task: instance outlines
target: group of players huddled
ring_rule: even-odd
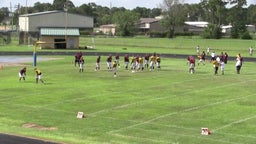
[[[131,69],[131,72],[142,71],[145,69],[149,69],[151,71],[155,69],[160,69],[161,67],[160,62],[161,64],[161,59],[159,54],[154,53],[152,54],[145,54],[144,56],[138,55],[136,56],[134,55],[130,57],[128,54],[125,54],[123,58],[124,62],[124,68],[127,70]],[[120,59],[120,55],[118,54],[112,55],[110,54],[107,58],[106,60],[107,68],[109,71],[113,71],[115,78],[117,75],[117,68],[121,68]],[[81,52],[79,52],[75,54],[75,67],[78,62],[79,68],[79,72],[83,72],[84,66],[84,60]],[[96,64],[95,71],[99,71],[101,68],[101,56],[98,56],[96,59]]]

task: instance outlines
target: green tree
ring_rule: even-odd
[[[201,17],[202,17],[202,13],[201,13],[203,10],[199,4],[184,4],[184,13],[187,14],[186,19],[186,21],[200,21]]]
[[[203,33],[200,35],[204,38],[209,39],[220,39],[222,34],[221,31],[221,27],[220,29],[219,25],[215,24],[209,24],[205,29]]]
[[[53,3],[53,8],[56,10],[61,10],[73,8],[75,7],[72,1],[68,0],[54,0]]]
[[[0,10],[0,23],[4,23],[2,22],[7,18],[9,18],[9,13],[10,13],[7,7],[2,7]]]
[[[247,31],[246,26],[246,18],[247,20],[246,14],[247,16],[245,8],[242,7],[247,5],[247,1],[245,0],[231,0],[229,2],[234,6],[230,9],[231,11],[230,15],[229,13],[229,18],[231,22],[232,26],[231,33],[231,37],[234,38],[239,38]]]
[[[153,17],[160,16],[162,14],[162,10],[159,8],[153,8],[151,11],[150,16],[148,17]]]
[[[104,24],[108,24],[112,23],[112,14],[110,8],[106,7],[98,6],[95,7],[96,16],[97,16],[95,21],[97,22],[97,26],[103,25]]]
[[[203,16],[205,21],[212,22],[210,23],[220,25],[227,22],[224,20],[226,17],[226,6],[228,3],[227,1],[223,0],[203,0],[200,2],[201,8],[202,6],[203,11],[201,12]]]
[[[251,24],[256,25],[256,5],[251,5],[248,7],[247,16],[247,24]]]
[[[133,36],[136,30],[135,24],[139,21],[139,17],[138,14],[129,10],[125,10],[127,11],[122,11],[114,13],[113,18],[113,20],[117,26],[117,35],[124,36]]]
[[[163,12],[163,16],[164,16],[162,20],[161,21],[162,25],[167,29],[167,35],[169,38],[173,38],[174,36],[175,31],[175,27],[179,26],[183,26],[186,19],[187,14],[185,10],[184,12],[184,8],[183,6],[179,0],[164,0],[163,3],[162,8]]]
[[[150,16],[151,10],[147,8],[143,7],[136,7],[136,8],[131,11],[133,11],[139,14],[139,17],[144,18],[149,18]]]
[[[44,3],[36,2],[35,4],[34,2],[33,12],[40,12],[52,10],[52,5],[49,3]]]

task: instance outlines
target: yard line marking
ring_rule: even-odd
[[[222,101],[218,101],[213,103],[210,103],[205,105],[193,107],[187,109],[181,110],[183,111],[178,111],[161,115],[155,118],[147,120],[143,122],[142,122],[132,125],[124,127],[114,130],[107,132],[110,133],[114,133],[119,131],[124,130],[138,126],[145,124],[151,123],[153,121],[164,118],[168,116],[170,116],[185,112],[189,112],[191,111],[200,109],[212,106],[221,104],[226,103],[232,102],[238,100],[244,99],[252,96],[255,96],[256,94],[251,94],[253,95],[248,95],[245,97],[241,97],[241,96],[231,99],[227,99],[223,101],[222,99]]]
[[[179,144],[179,142],[178,141],[174,142],[159,140],[152,139],[148,138],[136,137],[137,136],[124,135],[116,133],[110,133],[110,135],[124,138],[128,139],[132,139],[145,140],[157,143],[164,143]],[[217,139],[207,137],[207,138],[204,136],[198,135],[194,135],[180,134],[172,132],[167,132],[170,133],[172,135],[187,137],[189,137],[208,140],[215,142],[218,142],[230,144],[241,144],[239,143],[233,142]],[[148,131],[154,131],[152,130],[147,130],[141,129],[139,130]]]
[[[106,109],[101,110],[96,112],[90,113],[87,115],[94,117],[101,113],[108,112],[114,109],[119,109],[128,107],[132,105],[135,105],[139,103],[144,103],[145,101],[146,100],[142,100],[134,103],[132,103],[121,105],[114,107]],[[55,111],[55,109],[51,109],[47,108],[51,105],[55,105],[60,104],[67,102],[73,101],[82,100],[89,97],[82,97],[78,98],[60,101],[57,103],[53,103],[36,107],[37,109],[44,108],[50,110]],[[212,88],[208,88],[212,90],[214,89],[217,89],[225,87],[233,86],[234,85],[238,85],[238,84],[250,81],[256,81],[251,79],[250,80],[244,81],[237,83],[232,83],[228,85],[223,85],[216,87]],[[177,97],[177,95],[170,96],[160,97],[155,98],[155,94],[154,97],[154,98],[148,100],[152,101],[164,99],[168,98]],[[194,79],[192,80],[178,81],[177,83],[182,83],[186,81],[194,81],[194,80],[198,81],[198,79]],[[186,95],[192,92],[196,92],[194,91],[188,91],[179,95]],[[206,89],[199,89],[201,90],[196,90],[197,92],[202,91],[208,90]],[[70,111],[66,111],[62,110],[62,112],[71,113]],[[113,92],[116,93],[123,93],[119,91],[120,92]],[[205,79],[207,78],[203,78],[201,79]],[[176,84],[175,83],[171,83],[174,84]],[[95,95],[98,96],[100,95]],[[31,95],[33,95],[32,93]],[[23,97],[22,95],[21,97]],[[56,111],[58,111],[57,109]]]
[[[114,133],[112,134],[110,134],[110,135],[123,138],[131,140],[129,139],[134,139],[132,140],[136,139],[134,140],[148,141],[155,143],[171,143],[168,141],[158,140],[147,138],[138,137],[134,136],[125,135]]]
[[[156,99],[154,94],[154,98],[150,99],[146,100],[148,101],[142,100],[132,103],[128,103],[128,104],[121,105],[114,107],[106,109],[101,110],[96,112],[90,113],[87,115],[96,116],[98,114],[111,111],[112,110],[114,110],[128,107],[134,105],[144,103],[150,101],[154,101],[164,99],[176,97],[178,96],[176,95],[161,97],[156,97]],[[179,95],[179,96],[183,95],[187,95],[194,92],[198,92],[208,90],[206,89],[212,90],[221,88],[228,87],[241,84],[241,83],[245,83],[249,81],[243,81],[239,83],[232,83],[228,85],[226,83],[225,85],[217,86],[213,88],[212,87],[204,89],[197,90],[184,92],[184,93]],[[254,81],[256,80],[251,80],[250,78],[250,81]]]
[[[218,131],[225,128],[232,126],[234,124],[245,122],[245,121],[250,120],[256,118],[256,115],[242,119],[238,119],[240,120],[235,121],[223,126],[212,130],[213,132]]]
[[[213,138],[208,138],[210,137],[205,138],[205,136],[202,136],[200,133],[200,131],[197,135],[195,134],[191,135],[193,134],[180,134],[173,132],[169,132],[169,131],[166,133],[170,133],[172,135],[183,136],[187,137],[191,137],[201,139],[205,139],[212,141],[223,142],[221,143],[226,142],[224,143],[238,144],[233,142],[217,139],[217,140]],[[149,132],[149,131],[152,132],[156,133],[159,131],[155,130],[151,130],[153,129],[147,130],[140,128],[135,128],[133,129],[137,130],[135,129],[144,131]]]
[[[248,138],[256,139],[256,137],[254,136],[242,135],[234,134],[226,133],[218,132],[218,134],[225,135],[229,135],[237,137]]]

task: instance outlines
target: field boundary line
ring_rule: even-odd
[[[214,132],[218,131],[222,129],[224,129],[233,125],[234,124],[245,122],[245,121],[250,120],[256,118],[256,115],[242,119],[240,119],[236,121],[234,121],[221,127],[213,129],[212,131]]]
[[[198,135],[194,135],[180,134],[172,132],[168,132],[172,135],[181,136],[187,137],[191,137],[201,139],[205,139],[215,142],[220,142],[230,144],[239,144],[241,143],[237,143],[223,140],[210,138],[208,136],[207,139],[204,135],[203,137],[200,133]],[[133,139],[147,140],[148,141],[160,143],[170,143],[170,141],[157,140],[153,139],[138,137],[135,136],[125,135],[117,133],[110,133],[110,135],[115,136],[116,136],[128,139],[132,138]],[[136,128],[136,129],[144,131],[153,131],[154,133],[154,130],[146,130],[138,128]],[[171,142],[173,144],[177,144],[175,143],[179,144],[179,142]]]
[[[90,113],[88,114],[94,116],[95,116],[100,113],[107,112],[109,111],[118,109],[127,107],[132,105],[136,105],[136,104],[145,102],[145,100],[140,100],[142,101],[133,102],[135,103],[130,103],[122,105],[117,106],[110,108],[101,110],[96,112]],[[197,91],[196,92],[203,91],[210,89],[211,90],[217,89],[225,87],[227,87],[240,84],[245,82],[249,82],[247,81],[241,81],[243,82],[235,83],[230,83],[229,85],[225,85],[217,86],[213,88],[211,88],[213,87],[204,89],[196,90]],[[152,101],[164,99],[169,98],[177,97],[177,95],[172,95],[172,96],[156,97],[155,99],[155,95],[152,99],[148,99],[147,101]],[[180,95],[187,95],[196,91],[194,91],[189,91],[185,92],[182,94]],[[254,80],[249,80],[252,81],[256,81]]]
[[[245,138],[249,138],[256,139],[256,137],[254,136],[249,136],[245,135],[247,136],[243,135],[234,134],[226,133],[218,132],[218,134],[229,135],[239,137]]]
[[[256,95],[256,94],[251,94],[253,95],[248,95],[245,97],[239,97],[241,96],[232,99],[228,99],[211,103],[205,105],[193,107],[187,109],[181,110],[183,111],[178,111],[161,115],[155,118],[147,120],[143,122],[142,122],[132,125],[125,127],[120,128],[115,130],[110,131],[107,133],[114,133],[118,132],[122,130],[124,130],[138,126],[149,123],[156,120],[164,118],[168,116],[169,116],[185,112],[189,112],[191,111],[200,109],[212,106],[221,104],[226,103],[232,102],[238,100],[243,99]]]
[[[164,143],[165,144],[169,142],[168,140],[168,142],[166,141],[160,140],[162,141],[148,138],[135,137],[137,136],[124,135],[116,133],[112,133],[114,134],[110,134],[110,135],[119,137],[128,139],[131,140],[129,139],[134,139],[139,140],[137,139],[144,141],[148,141],[156,143]]]

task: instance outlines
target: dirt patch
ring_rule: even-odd
[[[57,127],[45,127],[37,124],[29,123],[25,123],[27,124],[23,124],[22,127],[27,128],[31,128],[39,130],[51,130],[49,131],[53,130],[57,130]]]

